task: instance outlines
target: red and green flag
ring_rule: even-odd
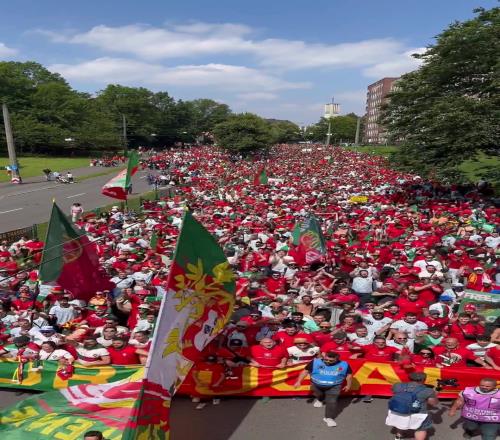
[[[109,281],[109,277],[104,273],[100,267],[96,250],[95,244],[91,242],[85,234],[74,226],[54,202],[46,235],[39,275],[40,280],[46,283],[56,282],[79,299],[89,299],[98,290],[105,290],[114,288],[114,284]]]
[[[151,347],[141,391],[123,435],[123,440],[137,440],[148,439],[163,440],[167,439],[170,431],[169,422],[170,401],[196,361],[200,359],[204,347],[221,332],[231,316],[233,310],[235,285],[234,276],[224,253],[213,236],[187,211],[184,218],[168,280],[168,290],[161,307]]]
[[[266,185],[268,182],[268,177],[265,169],[263,168],[255,175],[254,180],[254,185]]]
[[[326,254],[327,250],[325,240],[321,230],[320,224],[314,215],[309,215],[299,222],[297,224],[294,229],[293,236],[294,243],[298,243],[297,246],[298,246],[297,250],[307,264],[310,264],[322,259]]]
[[[127,200],[128,189],[131,184],[131,177],[138,171],[139,159],[138,153],[134,150],[128,154],[128,160],[127,169],[122,170],[119,174],[106,183],[102,188],[101,193],[106,196],[121,200]]]

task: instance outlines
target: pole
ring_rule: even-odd
[[[331,134],[331,118],[328,118],[328,129],[326,142],[326,146],[329,146],[332,132]]]
[[[124,149],[126,152],[128,148],[127,133],[127,123],[126,118],[124,114],[122,114],[122,133],[123,139]]]
[[[360,127],[361,122],[361,118],[359,116],[357,119],[356,133],[355,136],[355,146],[359,146]]]
[[[10,165],[11,169],[11,183],[22,183],[21,178],[19,171],[19,167],[16,154],[14,141],[11,124],[10,117],[7,105],[3,102],[2,108],[5,132],[8,152]]]

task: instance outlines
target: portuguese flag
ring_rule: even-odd
[[[128,162],[127,169],[123,170],[115,177],[106,183],[102,188],[101,193],[106,196],[121,200],[127,200],[128,189],[131,183],[131,177],[138,171],[139,157],[138,153],[134,150],[128,154]]]
[[[255,175],[254,180],[254,185],[266,185],[268,182],[268,177],[266,172],[264,168],[263,168]]]
[[[201,353],[207,344],[221,332],[231,316],[233,310],[235,286],[234,275],[222,250],[213,236],[186,210],[167,284],[168,291],[162,303],[146,367],[140,395],[136,402],[123,435],[123,440],[163,440],[168,439],[170,402],[173,396],[184,380],[194,363],[202,357]]]
[[[293,235],[294,243],[297,243],[297,236],[298,238],[298,253],[302,255],[306,263],[309,264],[319,260],[326,255],[326,244],[318,221],[314,215],[309,215],[295,227]]]
[[[108,277],[101,271],[95,246],[84,233],[73,225],[54,201],[46,235],[39,275],[40,280],[44,282],[56,282],[79,299],[88,299],[93,296],[96,290],[114,289],[114,284],[110,282]]]

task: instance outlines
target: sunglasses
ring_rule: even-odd
[[[408,340],[408,338],[394,338],[397,340]]]
[[[431,353],[429,352],[420,352],[420,354],[425,355],[431,355]]]

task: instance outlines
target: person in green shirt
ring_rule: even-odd
[[[320,330],[320,324],[326,320],[324,315],[322,314],[318,314],[314,316],[313,315],[313,319],[307,319],[303,327],[304,332],[308,334],[315,332]]]
[[[430,327],[426,332],[421,334],[417,334],[415,340],[415,352],[418,353],[421,349],[426,348],[433,348],[441,344],[443,339],[442,332],[438,327]]]

